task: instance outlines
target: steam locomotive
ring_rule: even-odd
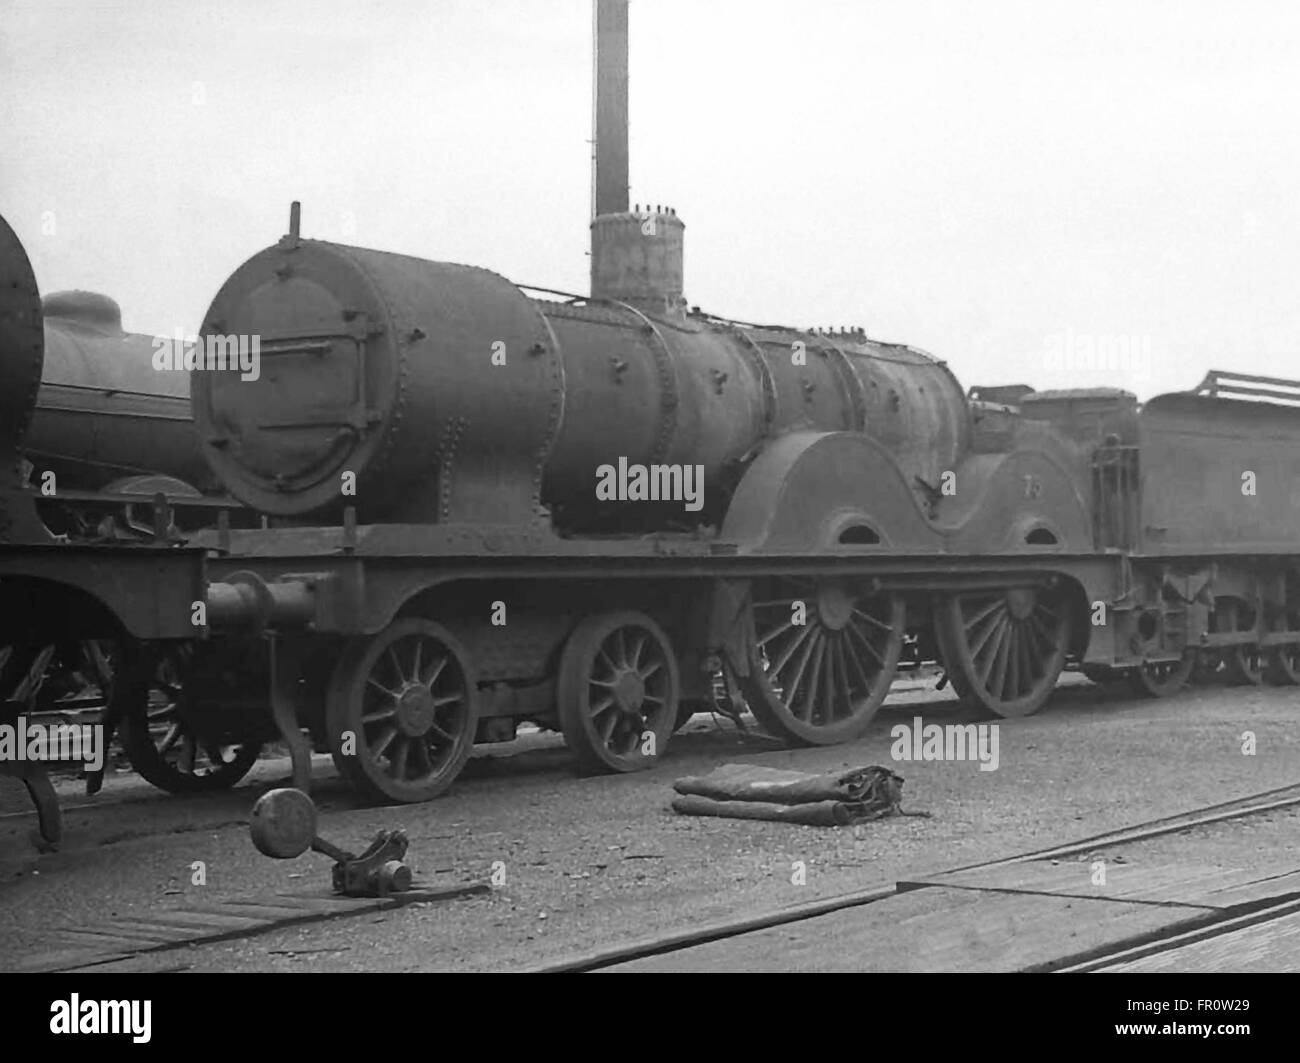
[[[841,333],[743,325],[690,309],[680,293],[682,225],[674,211],[600,215],[593,224],[593,295],[526,292],[489,271],[303,239],[297,229],[238,268],[215,297],[198,339],[208,349],[241,335],[260,338],[258,376],[206,369],[192,374],[193,441],[231,500],[216,521],[183,537],[106,545],[30,535],[33,486],[10,480],[0,582],[6,613],[38,592],[40,620],[60,632],[117,640],[114,702],[128,732],[164,709],[207,764],[165,763],[151,774],[171,790],[231,784],[269,737],[287,742],[304,787],[313,740],[363,792],[395,801],[425,800],[449,786],[475,743],[510,740],[524,719],[561,730],[587,770],[632,771],[661,757],[675,729],[697,709],[750,710],[766,729],[794,743],[829,744],[859,737],[888,692],[906,638],[942,665],[962,696],[1001,718],[1038,711],[1071,659],[1099,678],[1121,674],[1155,697],[1178,690],[1200,656],[1245,682],[1296,682],[1300,667],[1293,447],[1300,427],[1286,382],[1213,373],[1201,388],[1143,403],[1119,390],[974,389],[968,398],[944,363],[916,349]],[[5,389],[9,446],[67,454],[50,432],[14,431],[34,408],[32,297],[6,284],[5,367],[28,378]],[[154,348],[122,344],[119,371],[138,371]],[[262,514],[263,527],[232,527],[230,507]],[[193,470],[179,445],[171,473]]]
[[[1041,709],[1068,663],[1099,679],[1122,678],[1150,697],[1178,691],[1198,664],[1245,683],[1300,681],[1299,384],[1212,371],[1197,388],[1139,402],[1121,389],[962,388],[944,362],[912,347],[872,340],[860,330],[811,330],[736,322],[692,308],[683,297],[684,224],[672,208],[627,209],[625,179],[593,219],[590,295],[522,288],[487,270],[302,238],[296,203],[287,235],[237,268],[214,298],[199,333],[185,442],[176,416],[137,438],[111,430],[75,444],[53,408],[39,410],[41,349],[54,350],[24,255],[5,228],[0,267],[0,470],[0,644],[29,644],[51,636],[109,640],[113,647],[111,715],[129,733],[166,734],[137,745],[146,776],[169,790],[230,786],[269,738],[289,748],[296,787],[309,787],[312,748],[328,749],[342,774],[367,796],[423,802],[449,787],[477,743],[510,741],[524,720],[561,731],[584,771],[634,771],[656,762],[694,711],[751,712],[765,729],[794,744],[833,744],[861,737],[888,693],[906,643],[917,659],[939,661],[959,694],[988,714],[1014,719]],[[131,538],[50,533],[33,480],[16,470],[35,455],[99,460],[120,441],[126,449],[105,463],[202,483],[190,495],[155,484]],[[142,343],[92,348],[84,371],[152,381]],[[257,372],[234,372],[214,354],[256,350]],[[171,515],[187,496],[205,518],[184,528]],[[93,327],[114,333],[101,305]]]

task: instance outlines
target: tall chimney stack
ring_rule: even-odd
[[[629,63],[628,0],[595,0],[594,192],[594,215],[625,213],[628,209],[629,169],[628,134],[628,79]]]
[[[683,290],[683,248],[684,226],[672,208],[646,206],[644,211],[629,212],[628,93],[629,53],[629,0],[595,0],[594,157],[594,216],[591,223],[591,297],[628,304],[646,313],[680,318],[686,306]]]

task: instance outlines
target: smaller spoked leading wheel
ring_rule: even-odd
[[[1289,643],[1275,646],[1268,653],[1264,674],[1266,681],[1273,685],[1300,685],[1300,643]],[[1300,618],[1292,618],[1290,623],[1300,623]]]
[[[590,773],[631,772],[649,767],[661,756],[678,722],[679,682],[677,662],[670,640],[654,620],[641,612],[623,611],[595,615],[582,620],[569,637],[561,654],[556,695],[562,732],[582,771]]]
[[[119,740],[134,770],[154,786],[171,793],[211,792],[230,788],[246,775],[257,759],[262,744],[256,741],[226,742],[199,736],[185,712],[185,686],[190,670],[194,647],[186,644],[157,644],[126,649],[113,660],[112,698],[119,703]]]
[[[1198,651],[1189,648],[1180,659],[1170,661],[1148,662],[1129,670],[1130,684],[1135,692],[1143,697],[1156,698],[1165,698],[1176,694],[1185,687],[1198,664]]]
[[[1267,663],[1267,656],[1257,644],[1246,644],[1233,647],[1225,651],[1225,677],[1230,685],[1263,685]]]
[[[1300,642],[1275,644],[1267,651],[1264,673],[1265,680],[1272,685],[1300,685]],[[1293,637],[1300,631],[1300,573],[1289,571],[1285,579],[1284,602],[1272,610],[1268,627],[1272,634]]]
[[[1223,679],[1230,685],[1259,685],[1263,683],[1267,657],[1256,643],[1244,643],[1221,648],[1218,653],[1222,665],[1220,671]],[[1216,599],[1214,612],[1211,617],[1211,630],[1216,633],[1231,633],[1239,635],[1256,630],[1258,613],[1250,602],[1238,597],[1227,596]]]
[[[333,759],[341,775],[366,796],[416,804],[436,797],[450,786],[471,754],[477,727],[477,686],[466,651],[445,627],[420,617],[399,618],[374,636],[354,639],[344,650],[331,679],[326,708],[327,736]]]
[[[1026,717],[1040,710],[1050,696],[1063,669],[1074,627],[1069,602],[1064,595],[1046,588],[1018,587],[995,591],[979,591],[954,594],[939,603],[936,612],[936,636],[945,667],[959,696],[979,708],[1002,718]]]

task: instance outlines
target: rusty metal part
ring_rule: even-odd
[[[404,860],[409,844],[404,830],[381,830],[361,854],[355,855],[319,837],[317,832],[318,812],[310,797],[298,789],[282,788],[267,792],[255,803],[250,820],[250,831],[255,847],[266,856],[278,859],[293,859],[310,850],[322,853],[334,861],[332,879],[335,892],[352,897],[373,897],[408,891],[412,885],[411,870]]]

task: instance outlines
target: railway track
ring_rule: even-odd
[[[614,948],[582,954],[530,969],[530,973],[585,973],[621,970],[673,970],[675,962],[704,947],[747,942],[766,932],[785,927],[796,934],[819,919],[839,913],[885,905],[913,891],[952,884],[955,880],[1093,853],[1123,847],[1289,809],[1300,809],[1300,782],[1065,843],[1004,858],[961,866],[916,880],[904,880],[759,915],[714,923],[686,931],[642,939]],[[1172,919],[1167,927],[1138,933],[1082,952],[1058,956],[1019,968],[1026,971],[1096,971],[1300,916],[1300,858],[1292,875],[1267,876],[1260,882],[1274,881],[1276,893],[1265,884],[1254,899],[1243,891],[1240,900],[1218,908],[1189,903],[1187,919]],[[987,889],[1002,896],[1050,895],[1029,886],[1002,886]],[[1144,900],[1144,904],[1176,906],[1176,901]],[[1080,897],[1079,892],[1054,895]]]

